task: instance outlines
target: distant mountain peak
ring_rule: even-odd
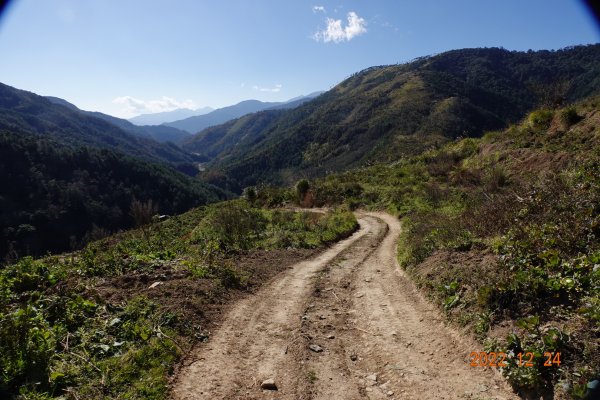
[[[198,132],[210,126],[218,125],[228,121],[242,116],[246,114],[264,110],[278,105],[283,103],[275,102],[264,102],[254,99],[249,99],[237,103],[233,105],[217,109],[203,115],[190,116],[190,117],[168,123],[163,124],[192,133]]]
[[[299,96],[284,102],[264,102],[254,99],[243,100],[233,105],[216,109],[206,114],[193,116],[183,119],[163,124],[186,131],[190,133],[196,133],[208,127],[222,124],[226,122],[240,117],[244,115],[266,110],[285,109],[296,107],[305,102],[325,92],[315,92],[305,96]]]
[[[204,107],[196,109],[180,108],[174,110],[156,113],[142,114],[129,119],[130,122],[136,125],[159,125],[180,120],[194,116],[204,115],[213,111],[213,107]]]

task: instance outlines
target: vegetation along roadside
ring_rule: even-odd
[[[600,196],[600,99],[595,98],[561,109],[538,109],[520,123],[500,132],[489,133],[480,139],[463,139],[393,164],[378,165],[329,176],[311,183],[310,193],[316,205],[345,203],[352,208],[385,209],[400,216],[403,222],[403,232],[399,241],[398,256],[400,262],[422,290],[443,309],[451,321],[477,336],[487,351],[505,352],[512,357],[502,372],[522,395],[543,394],[581,398],[585,396],[586,384],[600,376]],[[534,355],[533,367],[518,366],[518,353]],[[562,354],[551,367],[544,366],[544,353]]]
[[[236,200],[194,209],[184,214],[90,243],[80,251],[37,259],[26,257],[0,271],[0,395],[4,398],[44,399],[57,398],[101,398],[164,399],[167,394],[169,376],[178,361],[194,344],[205,339],[227,303],[254,289],[287,266],[309,256],[328,243],[350,235],[358,226],[355,217],[348,209],[338,208],[324,214],[261,208],[246,200]]]

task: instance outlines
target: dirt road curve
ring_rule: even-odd
[[[469,367],[467,361],[469,353],[480,348],[443,325],[441,316],[418,293],[411,282],[398,267],[395,256],[396,242],[400,229],[398,220],[387,214],[360,214],[361,229],[348,239],[338,243],[317,257],[297,264],[276,277],[258,292],[235,305],[211,339],[196,349],[173,384],[172,399],[487,399],[507,399],[516,398],[496,371]],[[273,378],[278,390],[261,390],[261,381]]]

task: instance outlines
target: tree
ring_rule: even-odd
[[[257,198],[257,193],[255,188],[253,187],[246,187],[243,192],[243,196],[250,204],[254,204]]]
[[[303,201],[310,188],[310,184],[308,180],[306,179],[301,179],[296,183],[295,187],[299,202]]]
[[[296,185],[296,190],[298,198],[299,205],[303,207],[313,207],[315,202],[314,195],[311,189],[311,186],[308,180],[304,179],[299,180]]]

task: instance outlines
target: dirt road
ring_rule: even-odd
[[[398,267],[395,256],[396,243],[400,230],[399,221],[387,214],[360,214],[360,231],[312,259],[299,263],[277,276],[257,293],[237,303],[208,341],[200,346],[188,357],[189,363],[180,373],[173,386],[172,399],[503,399],[517,398],[496,371],[469,367],[467,361],[470,352],[480,350],[476,344],[460,336],[442,323],[442,318],[429,303],[422,298],[412,283]],[[273,378],[278,390],[261,390],[261,382]]]

